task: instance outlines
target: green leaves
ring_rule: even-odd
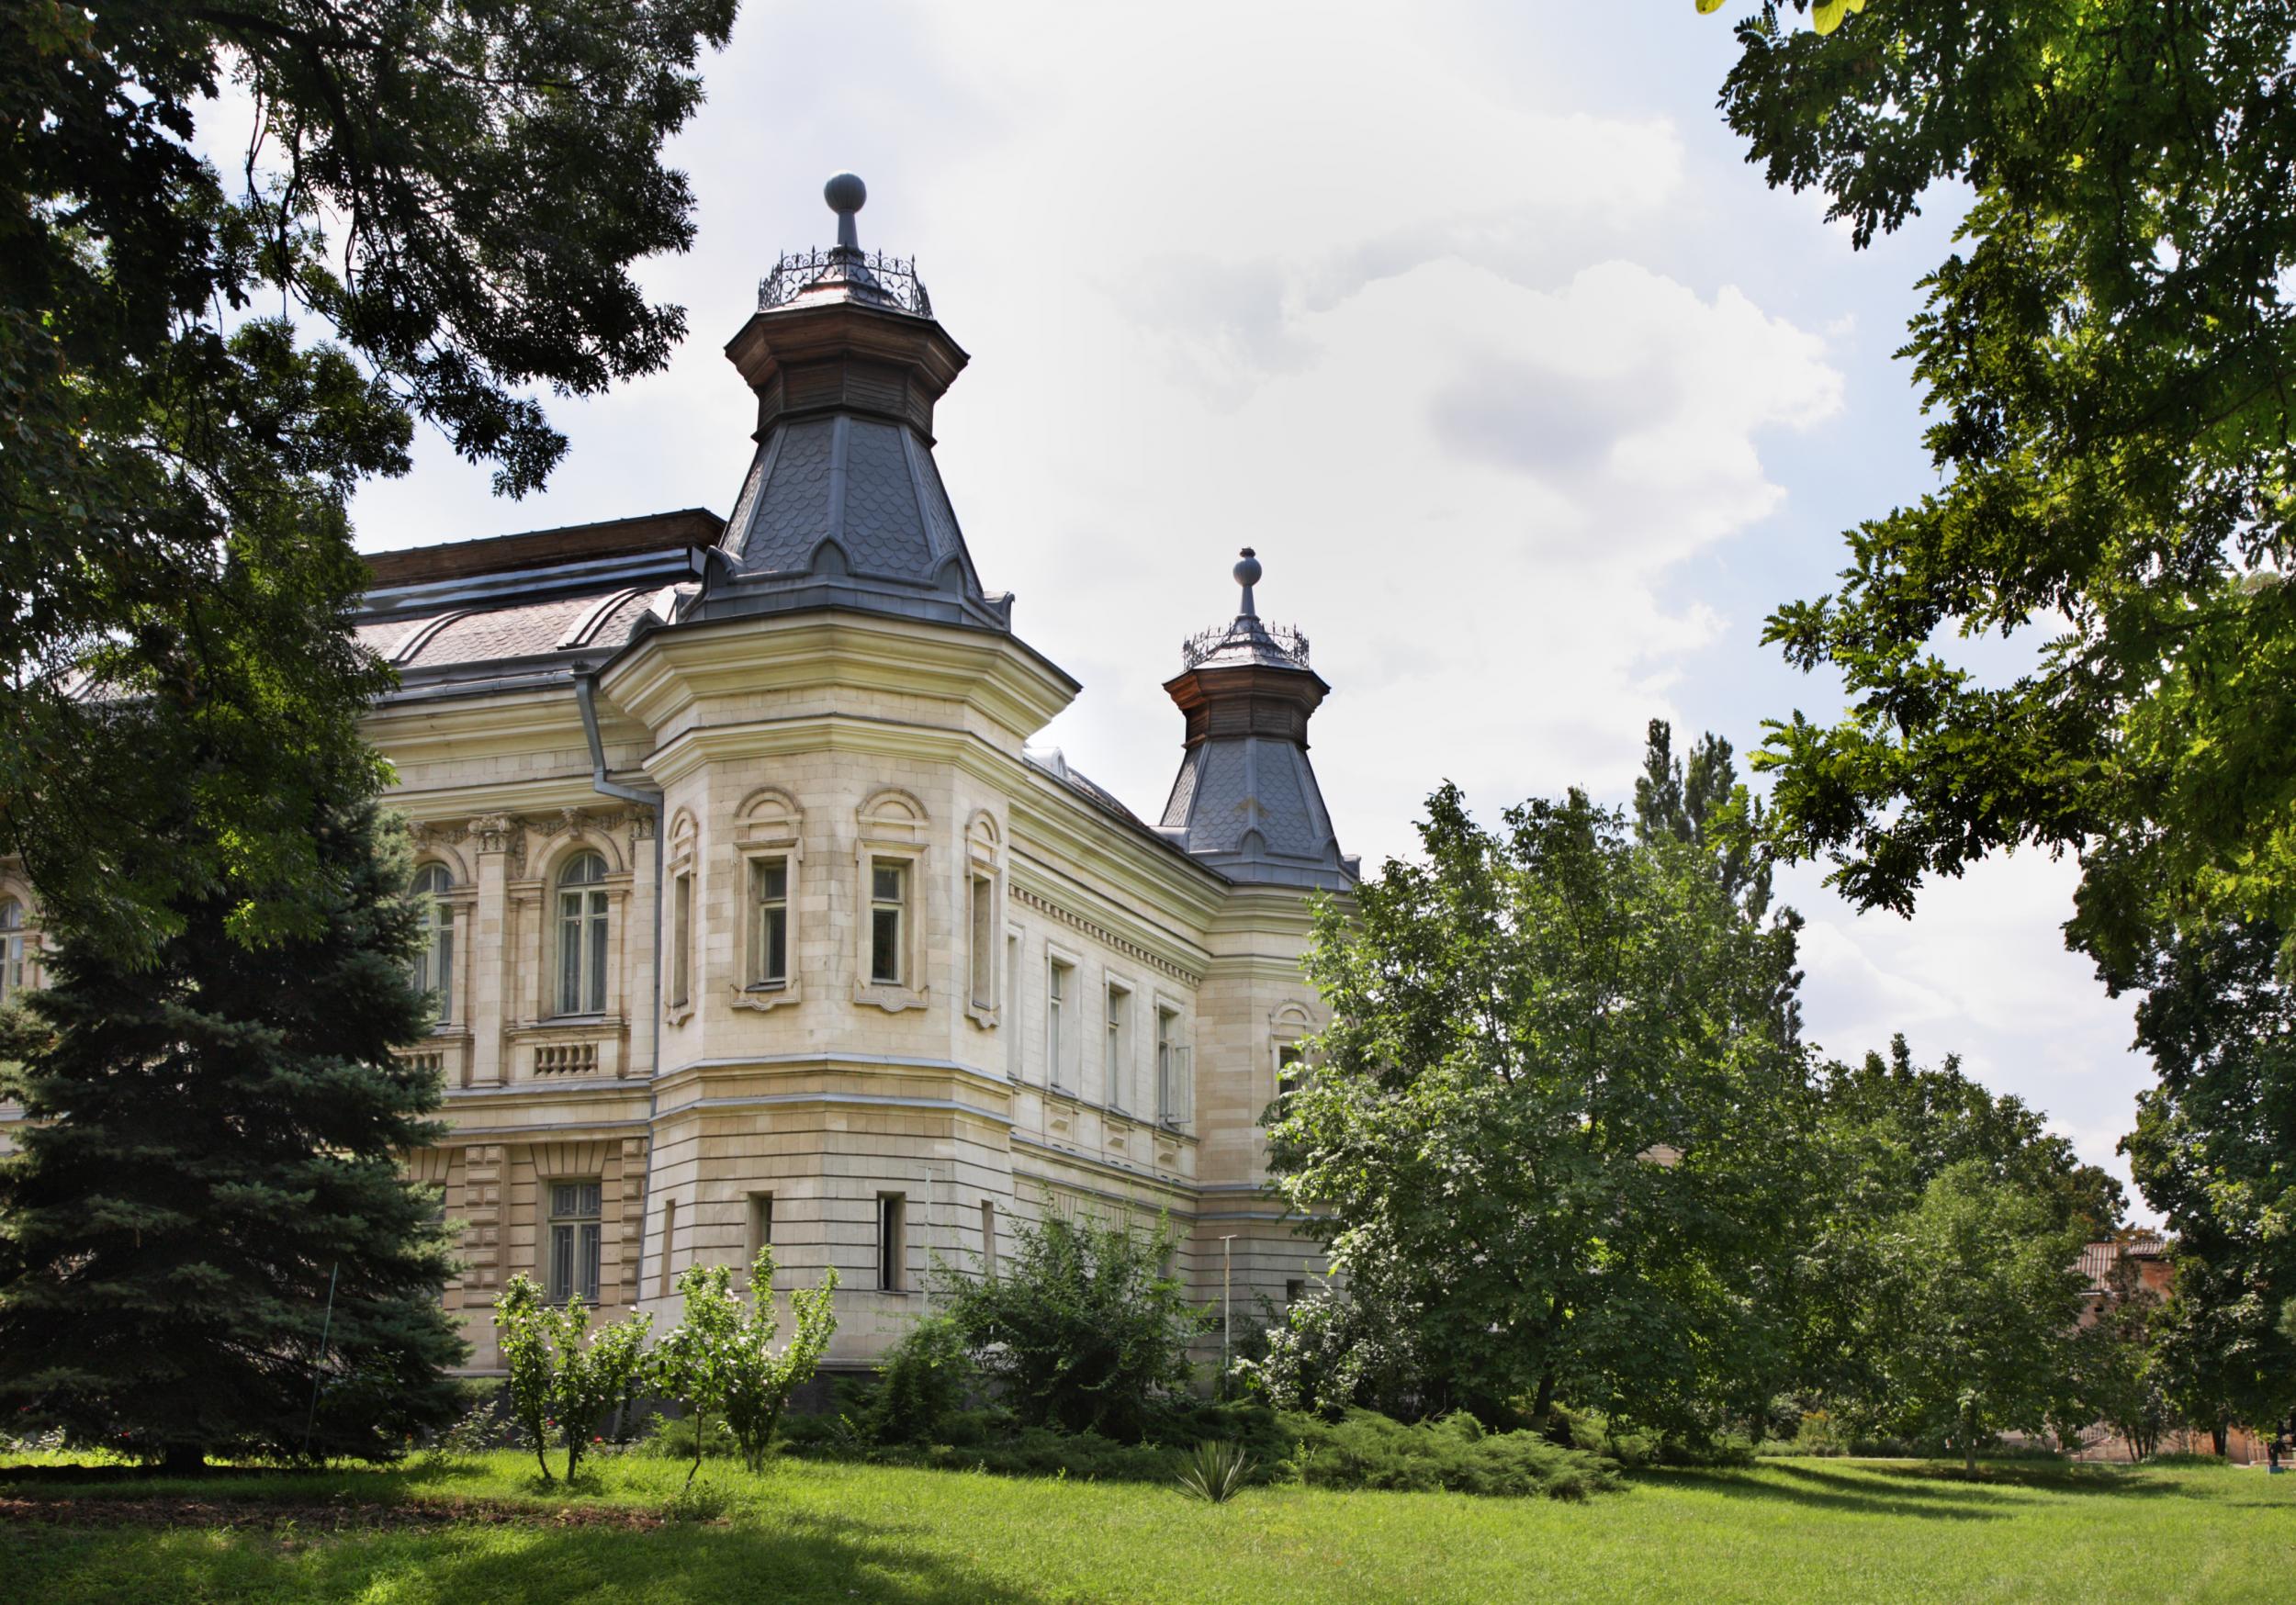
[[[660,365],[685,327],[680,309],[649,303],[631,275],[636,261],[691,242],[692,194],[659,149],[699,104],[698,53],[726,39],[735,0],[565,0],[355,7],[321,0],[264,0],[221,10],[125,0],[87,11],[39,4],[0,9],[0,99],[13,130],[0,192],[0,848],[25,860],[53,927],[69,924],[129,962],[149,962],[175,925],[175,901],[219,892],[236,904],[231,938],[259,944],[310,932],[316,896],[304,767],[316,756],[357,762],[356,714],[389,675],[348,638],[347,615],[366,578],[350,545],[345,500],[361,478],[405,472],[415,421],[436,426],[512,495],[539,487],[565,448],[530,389],[589,394]],[[213,763],[186,803],[206,843],[124,876],[115,867],[164,804],[152,784],[197,744]],[[228,74],[261,114],[264,172],[225,177],[193,145]]]
[[[1516,1400],[1541,1412],[1557,1397],[1686,1434],[1705,1431],[1718,1400],[1751,1389],[1778,1352],[1773,1318],[1755,1295],[1777,1263],[1771,1226],[1799,1195],[1806,1087],[1793,1011],[1795,920],[1764,921],[1750,904],[1747,868],[1728,851],[1719,784],[1727,759],[1710,748],[1697,767],[1705,809],[1694,825],[1680,798],[1687,787],[1660,745],[1643,804],[1646,840],[1578,793],[1509,810],[1496,831],[1477,825],[1455,787],[1430,798],[1420,861],[1398,861],[1361,888],[1353,911],[1323,910],[1306,966],[1334,1012],[1313,1049],[1315,1075],[1286,1098],[1268,1131],[1277,1187],[1331,1234],[1333,1263],[1351,1289],[1343,1311],[1313,1316],[1299,1384],[1324,1406],[1374,1398],[1417,1414],[1464,1407],[1487,1415]],[[1340,1360],[1334,1336],[1388,1352],[1378,1374]],[[1671,1167],[1643,1158],[1663,1147],[1679,1156]]]
[[[2291,559],[2289,387],[2296,325],[2284,288],[2296,260],[2296,212],[2283,178],[2296,148],[2296,88],[2282,72],[2296,28],[2289,0],[2215,0],[2167,9],[2135,0],[2037,7],[2014,0],[1876,6],[1870,27],[1839,28],[1854,0],[1819,0],[1809,33],[1749,21],[1721,97],[1727,115],[1774,185],[1821,188],[1859,246],[1906,220],[1938,184],[1967,185],[1974,196],[1952,254],[1922,282],[1929,297],[1906,346],[1930,419],[1926,439],[1943,488],[1849,531],[1850,562],[1831,596],[1780,607],[1766,634],[1797,667],[1839,670],[1849,696],[1840,716],[1774,721],[1756,767],[1772,771],[1777,836],[1795,854],[1834,858],[1833,882],[1860,905],[1908,909],[1923,880],[2018,845],[2077,854],[2084,881],[2068,939],[2117,975],[2161,921],[2296,917],[2296,701],[2284,693],[2296,661],[2296,613],[2278,579]],[[2035,669],[1989,685],[1949,665],[1941,637],[2023,632],[2043,644]]]
[[[558,1308],[545,1303],[540,1288],[523,1273],[515,1274],[495,1304],[494,1320],[515,1418],[533,1441],[546,1484],[551,1477],[545,1453],[552,1426],[557,1426],[567,1457],[565,1478],[571,1485],[591,1433],[610,1412],[629,1407],[647,1386],[653,1375],[645,1348],[651,1315],[635,1313],[620,1321],[593,1327],[579,1293]]]

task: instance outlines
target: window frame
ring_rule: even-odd
[[[867,977],[870,987],[911,990],[916,978],[910,953],[913,935],[914,881],[912,861],[906,855],[872,853],[868,860],[866,916]],[[883,939],[890,921],[891,941]],[[881,968],[881,960],[889,963],[890,969]]]
[[[544,1230],[542,1246],[547,1298],[553,1306],[563,1306],[572,1292],[580,1291],[586,1308],[601,1308],[604,1212],[602,1179],[584,1176],[543,1178]],[[567,1246],[563,1266],[559,1248],[561,1240]],[[574,1279],[578,1269],[581,1278],[579,1289]],[[586,1214],[581,1207],[585,1201],[591,1206]],[[573,1195],[570,1207],[565,1200],[568,1194]]]
[[[0,893],[0,1004],[20,993],[38,990],[38,945],[29,900],[13,892]]]
[[[929,989],[925,971],[927,956],[926,929],[937,896],[946,896],[946,887],[937,893],[929,877],[928,817],[921,804],[909,793],[889,786],[871,794],[856,811],[855,878],[850,887],[853,928],[850,954],[853,969],[853,1002],[892,1012],[927,1006]],[[873,889],[878,867],[900,865],[904,882],[898,942],[899,981],[876,980],[873,956],[877,903]]]
[[[1193,1084],[1192,1043],[1187,1026],[1187,1016],[1176,1001],[1159,994],[1156,1003],[1154,1123],[1175,1132],[1188,1129],[1193,1120]]]
[[[1111,1109],[1122,1113],[1131,1107],[1129,1094],[1135,1072],[1136,1060],[1135,1042],[1137,1032],[1133,1005],[1138,991],[1125,977],[1103,972],[1103,1102]]]
[[[878,1292],[897,1295],[906,1294],[906,1195],[897,1191],[881,1191],[876,1195],[874,1240]]]
[[[1081,957],[1049,941],[1045,945],[1044,1048],[1045,1088],[1071,1096],[1081,1096],[1080,1033],[1075,1020],[1076,1011],[1075,982],[1082,972]]]
[[[801,947],[805,926],[803,892],[805,886],[801,812],[789,793],[767,787],[744,801],[735,830],[734,850],[740,868],[739,892],[743,911],[738,924],[737,979],[732,988],[733,1006],[763,1012],[799,1002],[803,996]],[[785,972],[778,982],[765,978],[762,924],[758,892],[761,867],[778,859],[783,864],[783,937]]]
[[[454,997],[456,936],[455,875],[452,867],[436,859],[419,863],[410,880],[410,895],[421,899],[424,944],[410,964],[416,986],[436,1001],[433,1030],[449,1029],[456,1021]],[[0,985],[0,995],[5,995],[5,985]]]
[[[599,1019],[610,1015],[614,1000],[614,893],[608,883],[613,871],[602,850],[586,847],[568,855],[550,875],[551,964],[548,980],[553,1019]],[[575,972],[568,978],[566,946],[569,923],[578,926]],[[565,911],[569,888],[579,888],[585,908],[570,922]],[[570,879],[575,869],[595,862],[597,875],[580,881]],[[574,1006],[568,1007],[568,979],[575,982]]]
[[[690,1016],[694,1005],[695,875],[690,861],[670,875],[670,973],[665,990],[665,1007],[674,1024]]]
[[[963,1000],[965,1016],[981,1029],[996,1030],[1007,1016],[1004,1005],[1005,972],[1009,965],[1005,931],[1006,880],[1002,851],[1002,832],[994,815],[984,809],[974,814],[965,835],[962,887],[965,953]]]

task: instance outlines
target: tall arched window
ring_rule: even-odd
[[[602,1014],[605,1010],[609,897],[602,885],[607,868],[602,855],[586,851],[571,860],[559,877],[557,896],[558,926],[558,1013],[563,1014]]]
[[[24,989],[27,983],[26,959],[25,914],[22,903],[15,898],[0,899],[0,1003],[4,1003]]]
[[[453,911],[447,901],[453,880],[446,866],[433,862],[418,869],[411,888],[421,909],[423,946],[413,961],[412,977],[418,988],[433,996],[436,1024],[445,1025],[450,1021],[454,953]]]

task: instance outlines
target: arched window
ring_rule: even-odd
[[[557,896],[558,1014],[601,1014],[605,1011],[609,896],[602,885],[607,868],[602,855],[587,851],[571,859],[559,877]]]
[[[25,989],[27,983],[25,915],[22,903],[12,897],[0,901],[0,1003],[6,1002]]]
[[[453,910],[446,900],[452,885],[452,875],[444,864],[431,863],[417,870],[411,889],[421,910],[423,946],[412,963],[412,978],[417,987],[433,997],[435,1023],[443,1026],[451,1020],[451,1000],[454,963]]]

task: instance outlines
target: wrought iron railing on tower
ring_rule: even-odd
[[[821,285],[845,284],[864,289],[872,288],[903,311],[927,319],[933,315],[927,289],[917,275],[915,260],[838,248],[782,254],[759,287],[759,310],[767,310],[788,303],[808,289]]]
[[[1245,620],[1208,629],[1186,639],[1182,645],[1183,667],[1195,668],[1230,647],[1248,648],[1255,645],[1267,646],[1300,668],[1309,668],[1309,637],[1293,626],[1266,624],[1254,618],[1247,628]]]

